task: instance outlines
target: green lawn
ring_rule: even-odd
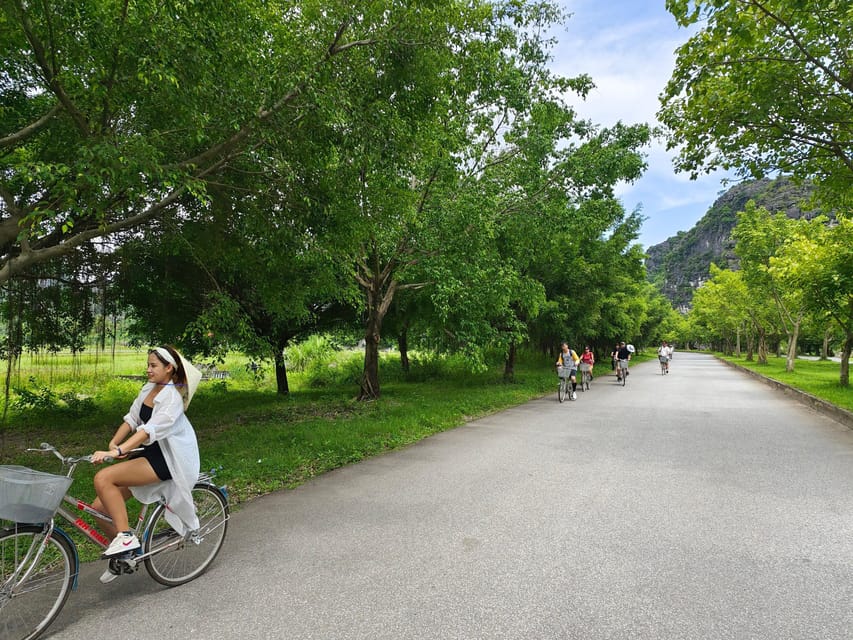
[[[717,353],[718,357],[737,364],[767,377],[781,382],[848,410],[853,411],[853,387],[842,387],[839,383],[839,372],[840,364],[832,361],[815,361],[798,359],[795,364],[795,370],[789,373],[785,371],[786,358],[770,356],[767,365],[759,365],[754,361],[748,361],[743,357],[732,357]]]

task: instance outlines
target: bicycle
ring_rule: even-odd
[[[661,370],[661,375],[664,375],[668,373],[668,357],[661,355],[659,359]]]
[[[617,384],[621,382],[621,386],[625,386],[628,374],[628,359],[619,359],[617,365]]]
[[[592,380],[592,373],[591,375],[592,365],[590,364],[581,362],[579,366],[582,375],[581,382],[581,391],[590,390],[590,383]]]
[[[569,375],[563,375],[564,368],[558,365],[557,372],[559,377],[558,396],[558,400],[561,404],[566,399],[571,397],[572,390],[571,389],[571,380]]]
[[[54,454],[61,460],[66,475],[55,475],[13,465],[0,467],[0,518],[13,521],[15,525],[0,530],[0,638],[7,640],[33,640],[46,630],[60,613],[72,590],[76,590],[80,567],[80,560],[75,542],[56,522],[58,516],[103,550],[111,543],[99,529],[64,508],[63,503],[96,518],[111,522],[108,515],[66,493],[72,482],[75,469],[80,462],[91,462],[92,456],[64,456],[49,443],[41,443],[40,448],[26,450]],[[142,505],[134,532],[142,543],[140,550],[110,560],[110,569],[118,573],[134,573],[142,563],[155,581],[170,587],[186,583],[201,575],[213,561],[223,545],[230,516],[226,489],[213,484],[214,472],[200,474],[192,492],[200,528],[180,535],[164,520],[168,508],[164,500],[153,505]]]

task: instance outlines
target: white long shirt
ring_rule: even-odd
[[[196,530],[199,525],[192,498],[191,491],[198,479],[200,468],[198,445],[193,427],[185,415],[182,396],[174,386],[168,384],[155,397],[151,418],[145,424],[141,424],[140,411],[144,399],[155,385],[147,382],[142,388],[123,420],[135,431],[141,428],[148,434],[148,439],[144,444],[149,445],[158,441],[173,479],[130,488],[132,495],[142,503],[149,504],[164,499],[167,507],[165,517],[171,526],[182,536],[186,530]]]

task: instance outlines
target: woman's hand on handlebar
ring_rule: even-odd
[[[111,462],[120,457],[124,457],[125,456],[117,456],[118,450],[111,450],[109,451],[96,451],[92,454],[91,459],[92,464],[100,464],[106,462]]]

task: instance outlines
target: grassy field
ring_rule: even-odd
[[[770,356],[766,365],[759,365],[754,361],[748,361],[743,357],[732,357],[717,353],[716,355],[721,358],[815,396],[847,410],[853,411],[853,387],[842,388],[839,383],[839,363],[831,361],[796,360],[795,370],[789,373],[785,371],[786,358]]]

